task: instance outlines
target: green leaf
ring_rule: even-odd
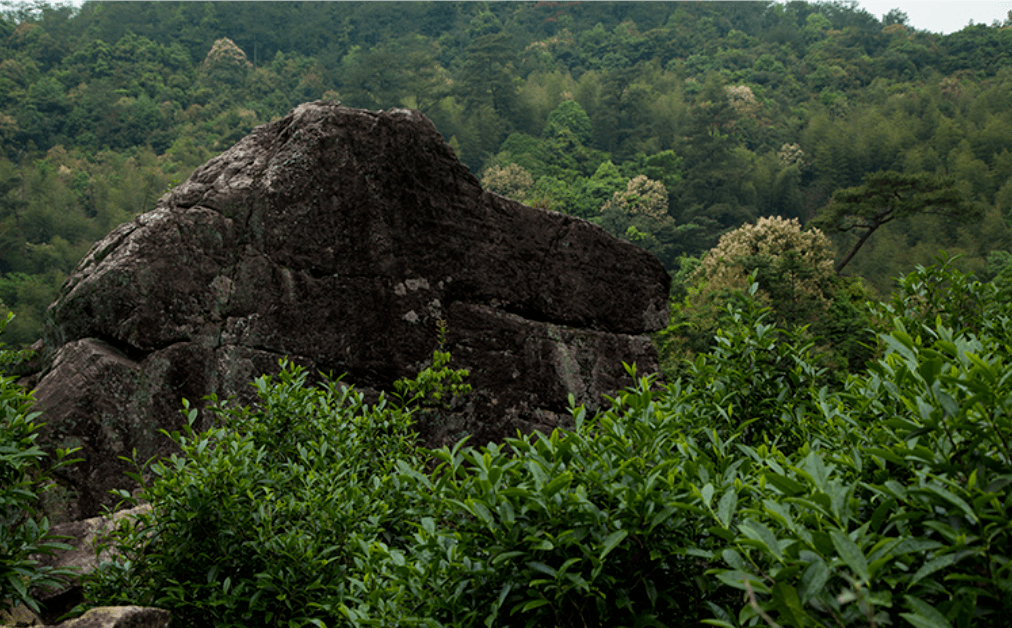
[[[814,451],[807,455],[799,468],[812,480],[814,487],[825,492],[830,470],[825,464],[822,458]]]
[[[739,528],[742,533],[749,538],[759,543],[764,547],[775,557],[781,562],[783,559],[783,552],[779,541],[771,530],[763,524],[754,520],[750,520],[741,524]]]
[[[803,493],[807,490],[804,485],[792,479],[780,474],[765,472],[764,477],[767,483],[771,485],[785,495],[792,497]]]
[[[721,498],[718,505],[717,514],[718,519],[722,526],[726,528],[730,526],[733,516],[737,507],[738,499],[737,493],[733,487],[727,490]]]
[[[806,603],[813,597],[822,592],[830,577],[830,571],[828,566],[821,558],[817,558],[811,562],[802,575],[801,581],[802,587],[801,596]]]
[[[883,501],[874,511],[871,518],[871,529],[875,531],[879,531],[883,523],[890,514],[894,512],[897,502],[896,498],[891,498]]]
[[[572,473],[566,472],[554,478],[541,489],[543,494],[546,498],[550,498],[564,488],[568,487],[573,478]]]
[[[922,565],[914,575],[909,583],[908,588],[912,587],[922,579],[939,570],[952,565],[958,560],[958,554],[946,554],[935,558]]]
[[[515,520],[515,511],[511,502],[507,499],[504,499],[499,502],[498,508],[500,519],[505,523],[513,523]]]
[[[628,536],[628,532],[625,530],[618,530],[608,535],[609,536],[605,539],[602,551],[599,558],[602,560],[617,546]]]
[[[1012,475],[1002,475],[993,480],[981,490],[986,493],[996,493],[1005,487],[1012,483]]]
[[[527,566],[536,571],[543,573],[552,577],[553,578],[557,577],[558,573],[556,570],[545,564],[541,562],[533,561],[527,563]]]
[[[469,499],[468,502],[469,510],[484,523],[489,524],[492,522],[493,518],[490,509],[483,503]]]
[[[709,507],[714,493],[714,488],[711,483],[707,483],[701,490],[702,499],[705,506]]]
[[[659,525],[671,517],[670,516],[678,510],[677,506],[669,505],[654,515],[651,519],[648,531],[651,532]]]
[[[941,391],[936,391],[935,396],[945,412],[949,417],[953,417],[959,415],[959,407],[957,402],[949,395]]]
[[[715,554],[713,551],[706,550],[695,547],[690,547],[683,550],[685,555],[698,557],[708,561],[713,561]],[[651,552],[651,559],[656,560],[666,555],[663,551],[655,550]]]
[[[552,541],[542,536],[543,532],[539,532],[534,535],[529,535],[525,537],[524,541],[530,544],[529,546],[531,550],[540,550],[549,551],[553,549],[554,545]]]
[[[923,487],[926,490],[935,494],[945,500],[961,509],[970,521],[977,523],[979,520],[976,514],[965,501],[944,488],[935,484],[929,484]]]
[[[951,624],[941,613],[931,606],[918,598],[911,596],[905,596],[907,603],[916,612],[912,613],[901,613],[900,615],[916,628],[952,628]]]
[[[713,614],[718,619],[712,620],[703,620],[702,623],[706,623],[712,625],[724,625],[729,626],[732,628],[737,628],[736,624],[733,623],[733,618],[729,612],[724,608],[707,600],[707,604]]]
[[[786,619],[788,623],[796,628],[803,628],[805,623],[805,613],[801,601],[795,588],[784,582],[779,582],[773,586],[772,595],[773,603],[781,613],[781,619]]]
[[[575,557],[567,560],[563,564],[558,571],[561,573],[565,573],[571,566],[580,562],[584,559],[579,557]]]
[[[906,538],[891,550],[893,556],[898,556],[909,553],[934,550],[944,546],[940,542],[923,538]]]
[[[522,605],[519,612],[526,612],[546,605],[550,602],[546,599],[538,599],[536,600],[532,600]],[[516,607],[513,608],[514,612],[516,611]]]
[[[869,581],[868,565],[865,557],[863,553],[860,549],[848,535],[838,530],[832,530],[830,534],[833,544],[839,555],[857,576],[861,578],[865,584]]]
[[[918,368],[918,372],[925,381],[929,387],[933,384],[942,370],[943,360],[940,358],[934,358],[922,362]]]
[[[495,556],[491,561],[492,565],[497,565],[501,563],[512,559],[521,556],[525,555],[525,552],[519,551],[511,551],[507,552],[503,552]]]
[[[883,335],[882,337],[888,347],[892,350],[898,353],[909,362],[912,364],[917,362],[914,350],[914,344],[910,336],[904,332],[900,331],[895,331],[890,335]]]
[[[11,584],[22,601],[28,600],[28,592],[27,587],[22,577],[16,573],[12,573],[8,578],[8,582]]]
[[[743,571],[746,566],[745,561],[737,551],[730,548],[722,550],[721,554],[726,563],[735,570]]]
[[[864,452],[881,458],[886,461],[901,465],[905,463],[904,459],[891,450],[887,449],[873,447],[869,447],[864,450]],[[915,429],[919,426],[915,424],[909,423],[904,423],[899,427],[909,429]]]
[[[488,480],[494,487],[497,486],[499,481],[502,476],[503,472],[503,467],[491,467],[488,471]]]
[[[528,460],[525,464],[525,466],[534,478],[536,487],[540,488],[549,482],[549,477],[541,463],[535,460]]]
[[[769,589],[765,583],[758,577],[747,572],[736,570],[721,571],[717,573],[717,578],[726,584],[740,590],[747,590],[746,581],[753,592],[766,594],[769,593]]]
[[[500,592],[497,602],[496,607],[497,608],[501,607],[513,586],[512,584],[506,584]],[[490,618],[494,621],[494,615]],[[489,625],[492,625],[488,622],[485,622]]]
[[[776,502],[770,499],[763,499],[763,510],[779,524],[790,530],[794,530],[795,526],[789,511],[789,506]]]

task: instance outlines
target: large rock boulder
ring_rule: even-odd
[[[656,355],[644,333],[666,326],[669,278],[655,257],[585,221],[533,208],[484,191],[425,117],[414,111],[369,112],[318,101],[300,106],[285,118],[257,129],[160,199],[155,209],[121,226],[93,247],[68,280],[48,314],[43,353],[47,368],[37,386],[37,398],[46,413],[50,442],[82,448],[87,461],[68,472],[76,497],[67,518],[92,517],[108,499],[108,489],[124,484],[122,455],[144,459],[165,453],[170,444],[157,430],[179,427],[181,397],[196,402],[210,393],[251,401],[253,377],[276,370],[283,355],[319,372],[348,373],[346,381],[371,390],[388,390],[396,379],[413,375],[426,366],[438,344],[438,321],[445,321],[453,368],[470,368],[473,392],[468,405],[442,425],[420,426],[432,445],[469,433],[481,443],[523,430],[553,427],[570,394],[592,406],[629,382],[622,363],[638,363],[641,373],[656,369]]]

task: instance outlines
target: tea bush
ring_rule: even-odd
[[[899,329],[884,339],[889,351],[866,378],[853,378],[841,395],[820,397],[817,411],[807,419],[813,439],[795,452],[737,446],[753,462],[734,490],[740,517],[733,539],[719,554],[728,568],[714,572],[721,581],[745,591],[751,602],[738,609],[736,624],[729,608],[718,625],[736,625],[769,613],[783,626],[911,624],[915,626],[1008,626],[1012,609],[1012,582],[1008,558],[1012,545],[1012,493],[1010,386],[1006,356],[996,355],[993,343],[957,335],[939,325],[930,350]]]
[[[33,596],[32,588],[57,584],[62,576],[74,575],[71,571],[41,566],[36,557],[40,554],[51,554],[56,550],[70,548],[51,535],[48,518],[40,515],[37,509],[39,497],[47,489],[52,471],[75,461],[68,456],[75,450],[57,450],[52,465],[47,462],[49,457],[37,443],[39,425],[34,422],[41,414],[31,411],[34,400],[31,394],[18,385],[15,377],[5,375],[5,369],[19,362],[24,354],[20,352],[13,352],[0,348],[0,610],[23,604],[36,612],[40,610]],[[14,316],[9,313],[0,320],[0,334]]]
[[[107,603],[136,603],[171,608],[176,623],[201,626],[318,624],[337,616],[355,569],[360,543],[395,542],[410,529],[403,519],[405,506],[391,497],[404,494],[393,471],[395,459],[420,462],[411,441],[409,414],[385,403],[367,407],[359,393],[333,379],[318,387],[306,386],[307,371],[284,361],[280,375],[259,377],[255,382],[261,403],[254,408],[230,408],[221,403],[213,408],[220,425],[199,434],[193,430],[199,414],[187,404],[188,423],[181,433],[170,434],[182,452],[138,470],[134,477],[142,483],[141,499],[152,502],[153,510],[120,531],[114,542],[124,559],[103,565],[90,585],[89,598]]]
[[[836,388],[825,387],[806,336],[778,329],[746,291],[721,317],[715,351],[699,356],[680,378],[663,387],[649,374],[594,414],[573,406],[574,430],[518,436],[503,443],[425,450],[412,443],[412,406],[364,404],[357,393],[334,382],[306,389],[304,372],[288,365],[276,379],[259,378],[260,407],[219,412],[224,425],[197,435],[191,428],[176,436],[183,454],[153,465],[154,479],[144,487],[153,512],[115,538],[125,558],[100,570],[87,590],[91,603],[132,602],[169,607],[179,625],[474,626],[904,626],[949,628],[1009,626],[1012,621],[1012,522],[1012,377],[1007,299],[977,297],[990,288],[963,280],[942,263],[905,280],[903,291],[919,285],[954,286],[984,306],[930,315],[930,310],[956,302],[939,293],[912,309],[879,310],[879,358]],[[401,386],[406,392],[425,390],[428,382],[462,385],[461,377],[429,375]]]
[[[902,280],[894,301],[879,312],[892,329],[879,337],[885,355],[870,366],[867,373],[849,378],[842,392],[830,394],[824,388],[811,398],[810,410],[798,415],[804,444],[793,451],[775,447],[736,445],[749,470],[726,486],[738,508],[738,523],[728,546],[716,554],[725,565],[712,573],[725,584],[740,589],[748,603],[717,610],[713,625],[733,626],[761,622],[793,626],[849,625],[1004,626],[1012,622],[1012,579],[1008,558],[1012,545],[1012,493],[1007,489],[1012,482],[1009,346],[1007,301],[996,298],[993,289],[951,269],[944,257],[938,265],[918,270]]]

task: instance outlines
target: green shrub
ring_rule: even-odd
[[[927,349],[899,330],[884,338],[890,350],[866,378],[854,378],[839,396],[822,395],[818,411],[808,419],[817,438],[791,456],[775,449],[738,447],[752,462],[749,473],[714,490],[733,490],[738,507],[734,540],[718,554],[729,568],[713,572],[722,582],[745,591],[749,600],[734,614],[727,608],[716,625],[743,625],[764,614],[779,624],[793,626],[911,624],[915,626],[1009,626],[1012,599],[1008,556],[1012,546],[1012,491],[1012,457],[1008,437],[1012,429],[1007,359],[986,345],[939,327],[933,349]]]
[[[985,330],[990,318],[1009,312],[1008,293],[1003,294],[999,284],[976,281],[972,275],[964,274],[953,267],[953,262],[959,257],[949,257],[943,253],[936,258],[938,263],[927,267],[918,265],[915,271],[897,280],[897,287],[889,301],[881,304],[878,313],[887,323],[887,329],[894,324],[892,319],[897,319],[916,336],[924,327],[931,329],[938,323],[959,331],[978,333]]]
[[[32,587],[56,585],[62,576],[73,575],[73,571],[40,566],[36,558],[37,554],[51,554],[56,550],[70,548],[49,533],[49,519],[39,516],[37,508],[40,494],[46,490],[51,472],[62,466],[76,462],[68,457],[75,450],[58,450],[53,465],[46,465],[48,456],[37,443],[39,425],[34,422],[41,414],[32,410],[33,396],[16,383],[16,378],[3,375],[3,369],[19,361],[17,353],[0,349],[0,610],[22,604],[37,612],[40,608],[32,596]],[[0,334],[13,316],[9,313],[0,323]]]
[[[181,625],[474,626],[833,626],[998,627],[1012,624],[1012,522],[1012,382],[1007,315],[996,301],[972,325],[946,326],[964,319],[894,314],[890,331],[881,335],[881,357],[834,390],[822,385],[807,339],[769,323],[768,313],[745,295],[725,310],[714,351],[699,357],[680,378],[661,388],[652,375],[616,395],[608,407],[591,417],[582,406],[572,408],[575,430],[515,437],[504,443],[423,450],[411,442],[412,410],[384,403],[368,408],[355,392],[333,383],[305,389],[305,374],[289,365],[277,379],[257,379],[261,402],[257,409],[216,410],[229,427],[174,435],[184,454],[153,465],[154,480],[144,489],[154,511],[118,536],[125,559],[105,566],[89,589],[92,603],[129,602],[166,606]],[[922,283],[968,289],[943,266],[919,270]],[[406,392],[420,392],[427,382],[462,383],[428,376],[403,384]]]
[[[438,320],[438,346],[433,353],[432,364],[418,373],[415,378],[401,378],[394,383],[395,391],[403,406],[429,408],[438,410],[449,408],[454,401],[462,398],[471,391],[471,386],[463,382],[469,375],[468,369],[450,369],[451,354],[445,348],[446,324],[445,320]]]
[[[684,379],[694,426],[713,428],[726,437],[736,434],[747,445],[763,439],[787,439],[797,442],[805,437],[799,417],[810,410],[811,391],[816,390],[823,377],[823,370],[816,366],[812,353],[814,345],[803,329],[783,329],[773,322],[771,308],[759,306],[755,296],[758,286],[750,277],[750,285],[745,291],[732,294],[720,317],[711,351],[698,356],[686,368]]]
[[[667,625],[697,608],[704,593],[694,579],[703,575],[703,567],[690,553],[707,535],[694,509],[680,506],[690,492],[679,471],[683,461],[671,454],[679,445],[676,417],[655,405],[652,378],[645,378],[639,388],[616,397],[613,409],[590,418],[582,408],[574,409],[577,430],[520,437],[477,449],[461,446],[432,452],[440,465],[429,475],[401,464],[403,483],[413,482],[423,488],[424,500],[413,545],[407,548],[404,569],[388,569],[394,559],[381,566],[391,589],[413,591],[413,605],[424,602],[424,617],[444,625],[529,626],[632,626]]]
[[[124,557],[117,562],[104,564],[88,585],[88,598],[94,601],[153,605],[170,609],[179,626],[276,625],[333,624],[346,595],[360,548],[378,542],[395,543],[405,532],[404,507],[395,500],[403,492],[391,472],[396,459],[415,461],[409,414],[385,403],[367,407],[360,393],[333,380],[316,387],[306,387],[306,371],[285,361],[278,377],[263,376],[255,382],[261,402],[254,408],[231,409],[219,404],[212,409],[221,425],[199,434],[193,430],[198,411],[188,408],[188,423],[181,433],[170,434],[182,453],[154,463],[134,476],[143,483],[139,497],[152,503],[154,509],[120,530],[112,540]]]
[[[750,462],[748,473],[714,490],[733,490],[738,509],[733,541],[718,554],[727,567],[712,572],[723,582],[743,591],[745,603],[722,609],[713,625],[735,626],[762,621],[790,626],[1008,626],[1012,620],[1012,575],[1008,557],[1012,548],[1012,444],[1012,394],[1007,337],[992,337],[974,309],[962,305],[976,300],[970,281],[942,265],[919,270],[903,280],[904,289],[917,286],[918,303],[905,306],[891,333],[881,335],[886,354],[863,375],[851,377],[839,395],[822,391],[814,398],[816,411],[802,415],[810,441],[796,452],[736,446]],[[942,320],[981,330],[980,337],[943,326]],[[935,327],[928,327],[922,312],[938,309]],[[960,294],[946,296],[944,288],[933,292],[924,286],[950,286]],[[921,323],[916,338],[907,333],[905,323]]]

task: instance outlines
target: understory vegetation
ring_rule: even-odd
[[[89,604],[134,603],[165,607],[182,626],[821,626],[999,627],[1012,623],[1012,440],[1012,311],[1007,293],[957,272],[944,260],[905,277],[892,302],[866,305],[877,326],[871,337],[874,359],[842,380],[827,378],[803,333],[777,325],[752,278],[729,299],[719,318],[715,347],[694,357],[682,376],[662,386],[649,374],[597,412],[573,406],[575,429],[433,450],[417,447],[412,439],[413,402],[366,405],[357,391],[334,380],[307,388],[305,371],[287,363],[279,376],[258,378],[259,406],[216,410],[224,425],[199,433],[190,427],[172,435],[182,453],[137,472],[152,510],[108,539],[121,555],[92,575],[86,588]],[[439,362],[419,379],[429,392],[462,377]]]

